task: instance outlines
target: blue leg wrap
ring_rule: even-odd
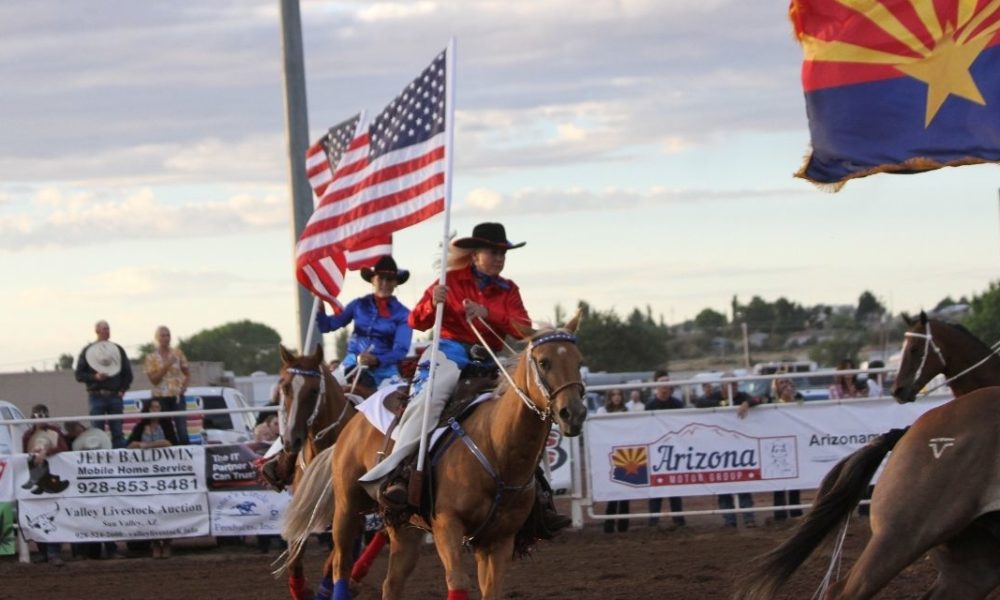
[[[315,600],[331,600],[334,590],[334,585],[331,577],[327,577],[323,578],[315,595]]]
[[[349,589],[349,582],[346,578],[338,581],[334,584],[333,591],[333,600],[350,600],[351,597]]]

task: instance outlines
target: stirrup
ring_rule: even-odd
[[[409,494],[407,481],[401,478],[397,478],[386,482],[379,492],[378,502],[386,508],[393,511],[401,511],[407,508],[409,504],[408,499]]]

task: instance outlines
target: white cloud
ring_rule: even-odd
[[[400,20],[432,14],[437,10],[438,6],[436,2],[426,1],[417,1],[415,2],[377,2],[370,5],[366,5],[357,12],[358,19],[367,22],[372,22],[390,20]]]
[[[58,188],[43,188],[36,195],[33,214],[0,215],[0,250],[17,251],[38,247],[90,245],[130,239],[183,238],[226,235],[239,232],[268,230],[288,225],[287,197],[273,193],[258,196],[242,193],[220,199],[192,200],[176,203],[162,201],[147,187],[109,198],[101,197],[91,192],[65,192]]]

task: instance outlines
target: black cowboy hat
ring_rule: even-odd
[[[464,249],[476,249],[489,247],[511,249],[519,248],[525,245],[526,241],[516,244],[510,242],[507,238],[504,226],[499,223],[487,222],[476,225],[473,230],[472,236],[458,239],[452,242],[453,246]]]
[[[390,256],[382,256],[373,268],[363,267],[360,271],[360,275],[366,282],[370,282],[375,274],[384,275],[392,275],[396,280],[398,285],[404,284],[408,279],[410,274],[408,270],[402,269],[398,269],[395,260]]]

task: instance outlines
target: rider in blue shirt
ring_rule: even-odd
[[[373,293],[350,301],[339,315],[326,315],[322,308],[316,316],[317,326],[322,333],[328,333],[340,329],[353,321],[354,328],[348,342],[347,354],[341,362],[340,372],[350,379],[352,370],[359,364],[364,365],[376,388],[388,380],[399,379],[398,363],[409,351],[413,331],[407,322],[410,311],[393,296],[396,286],[405,283],[409,277],[409,271],[398,269],[393,257],[385,256],[378,261],[373,269],[362,268],[360,273],[362,278],[373,285]]]

